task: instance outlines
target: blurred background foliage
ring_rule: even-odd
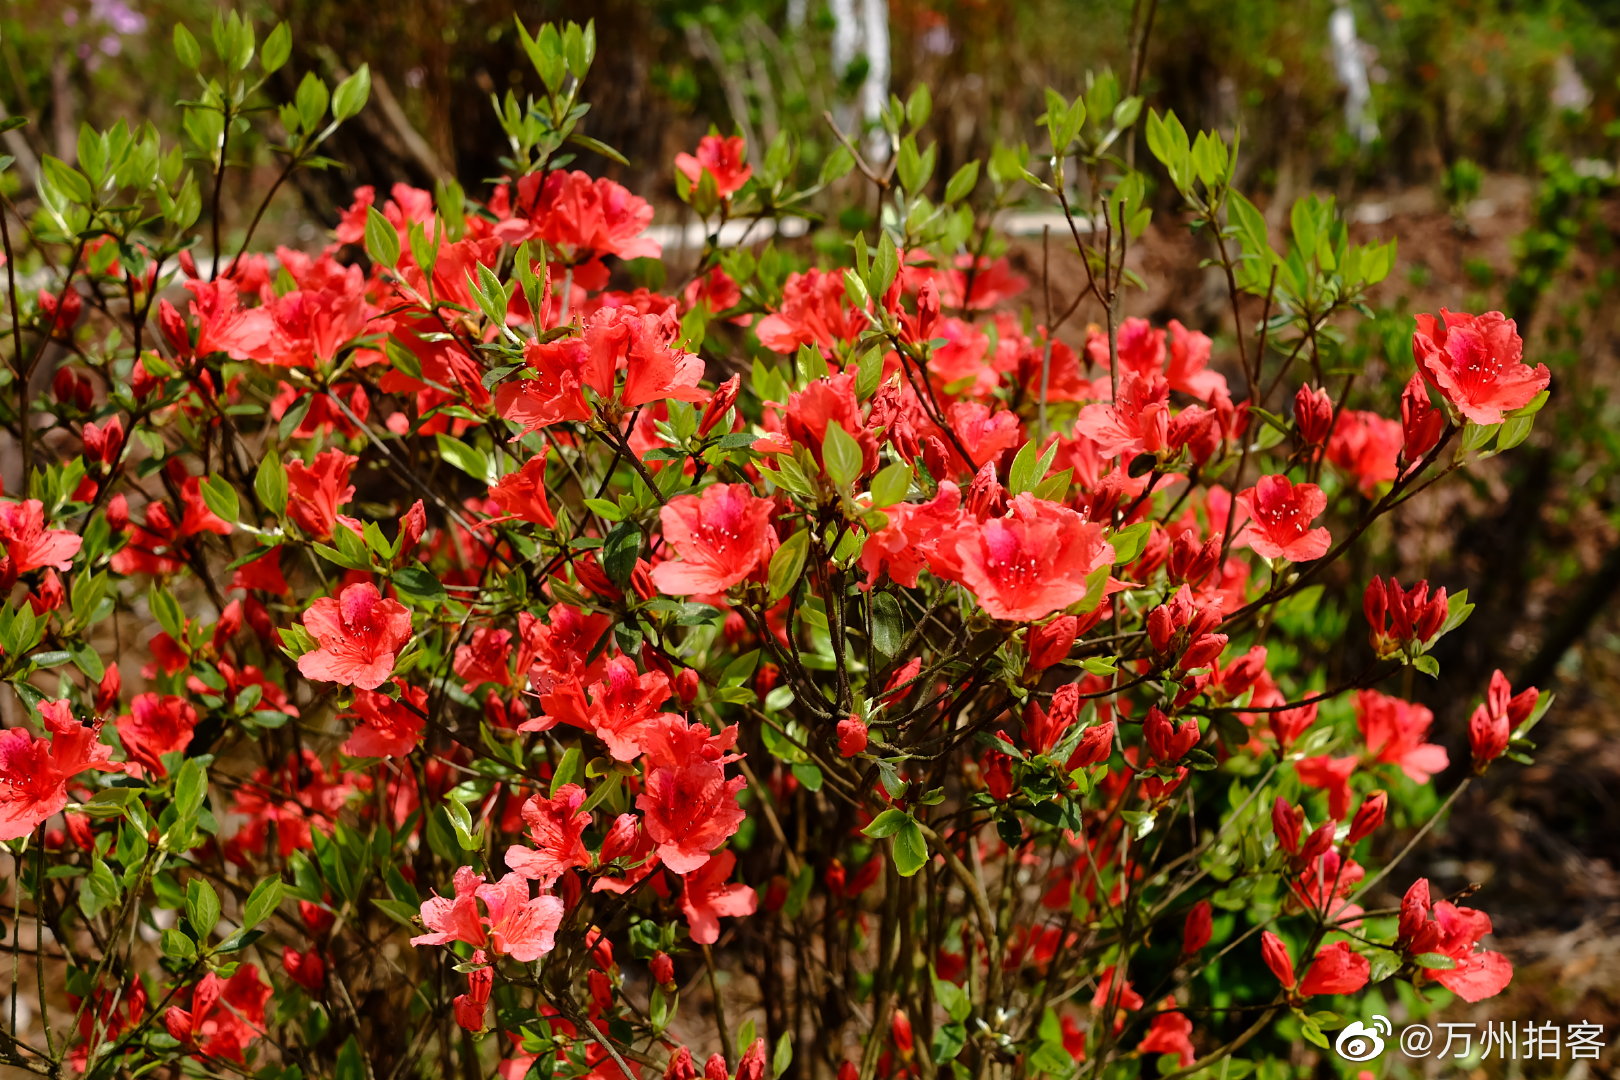
[[[605,171],[655,202],[663,223],[688,220],[675,195],[671,159],[709,129],[746,134],[754,154],[787,132],[810,178],[836,143],[829,118],[851,132],[860,126],[859,95],[877,56],[894,93],[928,82],[935,102],[926,135],[939,145],[938,181],[1001,146],[1032,142],[1046,86],[1073,96],[1091,71],[1111,70],[1188,126],[1241,133],[1238,186],[1280,223],[1295,198],[1313,191],[1338,196],[1361,238],[1398,236],[1399,267],[1374,297],[1373,318],[1347,328],[1336,349],[1336,371],[1357,373],[1357,407],[1388,406],[1409,372],[1412,312],[1500,308],[1518,319],[1530,360],[1553,368],[1553,396],[1531,443],[1434,499],[1416,500],[1384,542],[1397,549],[1406,573],[1471,593],[1475,633],[1448,638],[1442,681],[1406,688],[1435,710],[1454,761],[1466,761],[1465,720],[1493,668],[1561,694],[1536,766],[1521,775],[1500,769],[1470,793],[1428,869],[1452,882],[1475,882],[1523,976],[1493,1014],[1620,1021],[1620,806],[1620,418],[1616,274],[1620,0],[1018,0],[734,0],[562,0],[514,4],[488,0],[269,0],[235,5],[261,22],[289,21],[299,55],[284,71],[323,71],[329,83],[368,62],[373,104],[324,148],[343,168],[297,174],[298,194],[279,201],[266,235],[289,245],[318,246],[355,186],[459,179],[472,193],[501,172],[505,139],[489,102],[531,79],[512,20],[595,19],[601,48],[583,95],[593,105],[586,130],[625,153],[626,165],[585,154],[576,167]],[[169,33],[177,20],[203,27],[220,6],[204,0],[11,0],[0,7],[0,106],[37,122],[5,136],[18,184],[43,152],[71,159],[80,120],[147,119],[174,131],[190,77],[173,59]],[[1129,298],[1128,311],[1222,333],[1226,293],[1174,211],[1174,193],[1164,184],[1154,223],[1131,257],[1147,288]],[[1034,232],[1014,241],[1008,256],[1039,288],[1043,267],[1070,293],[1079,262]],[[871,202],[854,181],[829,196],[821,242],[867,222]],[[875,13],[887,27],[887,50],[839,54],[840,22]],[[264,173],[242,170],[225,204],[249,205],[275,167],[262,147],[237,150]],[[1359,613],[1319,612],[1318,628],[1343,627],[1353,650],[1364,633]],[[1357,107],[1355,78],[1365,79],[1366,105]]]

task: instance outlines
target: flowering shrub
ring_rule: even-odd
[[[202,78],[181,149],[149,128],[83,132],[75,165],[47,158],[36,213],[4,222],[10,320],[6,422],[24,482],[0,504],[0,660],[12,722],[0,737],[0,825],[14,864],[14,996],[37,989],[0,1056],[39,1074],[445,1075],[675,1078],[1033,1076],[1230,1071],[1283,1029],[1323,1047],[1341,1020],[1324,999],[1395,979],[1474,1002],[1504,989],[1511,963],[1482,944],[1491,920],[1401,866],[1462,787],[1428,709],[1393,693],[1469,615],[1466,597],[1432,583],[1350,578],[1341,559],[1432,483],[1525,440],[1548,385],[1504,315],[1420,314],[1394,390],[1335,367],[1340,326],[1392,264],[1390,246],[1351,244],[1330,202],[1302,200],[1280,251],[1256,208],[1230,187],[1234,149],[1149,111],[1144,140],[1231,289],[1230,340],[1123,316],[1130,246],[1149,220],[1148,177],[1111,154],[1134,133],[1143,105],[1104,76],[1076,101],[1049,94],[1043,162],[1010,147],[935,184],[926,91],[889,107],[886,167],[845,146],[805,188],[787,141],[750,162],[740,139],[711,136],[673,164],[678,192],[709,222],[811,214],[850,185],[881,197],[884,223],[817,268],[769,245],[707,250],[688,278],[658,264],[649,203],[572,159],[614,153],[581,131],[592,28],[523,33],[544,93],[496,102],[511,142],[510,173],[475,204],[457,188],[360,190],[323,251],[254,248],[262,205],[230,249],[217,195],[236,143],[279,151],[283,180],[366,102],[364,69],[333,90],[308,75],[292,102],[263,104],[289,40],[230,17],[214,26],[211,58],[182,27],[175,54]],[[1084,278],[1031,284],[998,257],[994,213],[1033,187],[1061,208]],[[1548,698],[1496,678],[1467,727],[1474,773],[1524,753]]]

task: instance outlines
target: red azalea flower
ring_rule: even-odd
[[[514,207],[531,221],[532,235],[537,235],[572,263],[579,263],[596,256],[611,254],[624,259],[659,256],[661,248],[658,242],[642,235],[654,216],[652,205],[606,177],[593,180],[586,172],[556,170],[545,174],[531,174],[519,179]],[[517,243],[521,236],[508,240]]]
[[[953,552],[960,573],[943,572],[940,557],[933,561],[936,575],[959,579],[971,591],[988,614],[1000,620],[1029,621],[1042,618],[1082,600],[1090,590],[1092,575],[1112,565],[1115,550],[1106,542],[1102,526],[1061,505],[1025,493],[1017,496],[1006,516],[958,526]]]
[[[198,713],[191,703],[179,697],[148,692],[136,696],[131,703],[131,713],[118,718],[116,726],[130,762],[135,766],[132,770],[160,777],[167,774],[161,760],[164,755],[184,751],[189,745],[198,720]]]
[[[397,654],[411,637],[411,612],[396,600],[383,598],[373,584],[360,583],[345,587],[338,598],[318,598],[303,615],[302,624],[316,639],[320,647],[299,657],[298,669],[306,678],[373,690],[386,681],[392,672]]]
[[[1357,765],[1357,759],[1352,756],[1336,758],[1323,755],[1300,759],[1293,764],[1301,782],[1308,786],[1327,791],[1329,795],[1329,813],[1335,820],[1342,819],[1348,811],[1351,795],[1349,780]]]
[[[552,951],[564,911],[563,900],[548,894],[531,897],[527,881],[514,872],[490,884],[472,868],[464,866],[455,871],[455,896],[446,898],[435,895],[422,904],[420,918],[430,932],[411,938],[411,945],[438,945],[460,940],[477,948],[486,948],[527,964]]]
[[[752,174],[752,168],[744,163],[745,141],[741,136],[723,137],[719,135],[707,135],[700,139],[696,154],[680,153],[675,156],[675,166],[695,187],[700,181],[703,173],[708,172],[714,179],[717,195],[721,198],[728,198],[743,186]]]
[[[555,529],[556,518],[549,506],[545,481],[546,462],[549,449],[549,444],[538,454],[528,460],[517,470],[504,476],[489,489],[489,495],[507,516]]]
[[[852,757],[864,751],[868,743],[868,728],[858,717],[852,715],[840,720],[836,726],[837,746],[840,756],[847,758]]]
[[[591,822],[591,813],[581,810],[587,795],[577,784],[564,784],[550,798],[536,794],[523,803],[522,816],[534,848],[515,845],[508,848],[505,858],[507,866],[522,877],[540,882],[542,888],[549,888],[571,868],[589,868],[591,857],[581,838]]]
[[[73,555],[77,554],[82,544],[81,537],[72,531],[44,528],[44,504],[35,498],[20,502],[0,501],[0,548],[11,563],[11,571],[19,575],[44,566],[64,571],[71,569]]]
[[[652,584],[667,595],[718,595],[752,575],[769,557],[777,543],[770,521],[772,502],[755,496],[746,484],[714,484],[698,495],[679,495],[662,508],[661,517],[664,539],[676,549],[679,559],[660,563],[651,570]]]
[[[790,274],[783,288],[783,301],[778,310],[760,320],[755,329],[762,347],[780,354],[792,354],[803,344],[816,345],[830,351],[842,343],[854,340],[867,327],[864,316],[849,305],[846,298],[843,274],[812,268],[802,273]]]
[[[1370,975],[1370,963],[1367,958],[1354,952],[1347,943],[1340,941],[1319,950],[1306,974],[1299,984],[1299,993],[1304,996],[1354,993],[1366,986]]]
[[[1455,411],[1476,424],[1491,425],[1502,423],[1505,413],[1527,406],[1550,382],[1550,374],[1544,363],[1532,368],[1522,362],[1523,345],[1514,321],[1495,311],[1478,316],[1441,309],[1439,319],[1427,314],[1416,315],[1417,329],[1413,338],[1413,352],[1420,375],[1441,394]]]
[[[85,725],[74,717],[67,701],[47,701],[38,706],[50,737],[40,739],[24,728],[0,730],[0,840],[10,840],[29,835],[35,827],[64,808],[68,801],[66,782],[85,770],[121,771],[122,767],[111,762],[112,748],[99,742],[100,723]]]
[[[680,905],[688,923],[692,940],[697,944],[711,945],[719,939],[718,917],[739,917],[752,914],[757,908],[757,895],[750,886],[728,881],[735,867],[736,857],[730,850],[717,853],[697,869],[688,872],[682,877],[683,888]]]
[[[1290,990],[1294,988],[1296,980],[1292,959],[1288,947],[1276,934],[1268,930],[1262,932],[1262,957],[1266,965],[1284,988]]]
[[[635,805],[644,813],[644,825],[661,860],[676,874],[686,874],[702,866],[739,827],[746,816],[735,798],[746,782],[740,777],[725,779],[723,764],[736,759],[724,751],[735,745],[737,730],[734,725],[714,736],[701,724],[688,725],[678,717],[667,717],[652,725],[643,767],[643,789]]]
[[[1172,1009],[1168,1009],[1155,1015],[1147,1032],[1136,1048],[1140,1054],[1176,1054],[1180,1067],[1185,1068],[1194,1062],[1196,1055],[1190,1039],[1193,1028],[1192,1022],[1182,1012]],[[1174,997],[1166,999],[1166,1005],[1174,1005]]]
[[[306,533],[318,539],[330,539],[340,508],[354,496],[355,490],[349,482],[350,473],[359,459],[336,449],[328,449],[317,455],[311,466],[295,459],[286,465],[289,494],[287,509],[288,516]]]
[[[1399,923],[1399,945],[1408,956],[1436,953],[1450,958],[1457,964],[1454,968],[1439,970],[1425,969],[1427,975],[1472,1004],[1505,990],[1512,977],[1512,963],[1500,953],[1476,949],[1480,939],[1492,930],[1491,918],[1483,912],[1442,901],[1431,904],[1428,879],[1417,879],[1403,898]]]
[[[193,988],[188,1009],[172,1006],[164,1014],[163,1019],[169,1034],[204,1057],[218,1057],[244,1064],[246,1048],[264,1032],[266,1007],[272,995],[272,987],[262,979],[258,967],[243,963],[227,981],[214,972],[206,973]]]
[[[376,757],[383,758],[407,755],[421,744],[424,721],[420,713],[426,709],[428,695],[422,688],[400,685],[400,701],[373,690],[357,689],[354,696],[353,715],[357,721],[348,739],[341,747],[342,753],[354,757]]]
[[[954,527],[960,520],[960,491],[953,481],[942,481],[933,499],[926,503],[902,503],[882,509],[888,523],[870,535],[862,548],[860,557],[865,574],[864,588],[870,588],[886,572],[897,584],[909,588],[916,587],[919,573],[933,562],[939,549],[954,545]]]
[[[1357,696],[1357,724],[1377,762],[1398,765],[1409,778],[1418,783],[1426,783],[1430,776],[1445,769],[1450,761],[1444,747],[1425,741],[1435,719],[1428,708],[1371,690],[1360,690]]]
[[[1326,554],[1332,541],[1326,527],[1311,527],[1311,522],[1322,514],[1327,504],[1326,496],[1317,485],[1307,483],[1293,484],[1285,475],[1261,476],[1255,486],[1240,492],[1235,501],[1249,516],[1242,535],[1252,549],[1262,557],[1297,562],[1314,560]]]
[[[229,588],[236,589],[265,591],[278,596],[286,596],[289,588],[280,568],[281,547],[276,547],[237,567],[233,574]]]

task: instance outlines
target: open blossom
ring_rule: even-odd
[[[1332,540],[1326,527],[1312,527],[1311,523],[1325,511],[1327,503],[1326,496],[1317,485],[1306,483],[1294,484],[1284,475],[1261,476],[1255,486],[1237,494],[1236,503],[1250,516],[1242,535],[1256,553],[1265,558],[1278,558],[1293,562],[1306,562],[1326,555]]]
[[[494,882],[486,882],[473,868],[462,866],[454,874],[454,897],[435,896],[423,902],[420,917],[428,933],[411,938],[411,945],[440,945],[458,941],[524,962],[534,961],[552,950],[565,907],[561,898],[545,894],[531,897],[527,880],[513,872]]]
[[[1512,977],[1512,963],[1500,953],[1476,948],[1480,940],[1492,931],[1492,921],[1486,913],[1443,901],[1431,902],[1429,880],[1420,878],[1414,882],[1403,898],[1399,919],[1399,946],[1409,956],[1437,954],[1450,958],[1456,966],[1446,969],[1425,969],[1424,973],[1470,1003],[1494,996],[1506,988]]]
[[[71,568],[73,556],[79,552],[82,542],[80,536],[72,531],[45,528],[43,503],[35,498],[20,502],[0,501],[0,553],[10,560],[12,573],[20,574],[44,567],[65,571]]]
[[[830,351],[845,342],[854,340],[867,326],[864,316],[847,303],[843,274],[811,268],[801,273],[790,274],[783,288],[783,299],[780,309],[760,320],[755,329],[761,345],[777,354],[792,354],[800,345],[811,344]]]
[[[530,458],[517,470],[504,476],[489,489],[489,494],[505,515],[553,529],[557,524],[555,516],[549,505],[545,483],[546,461],[550,445],[542,448],[541,452]]]
[[[401,685],[399,701],[374,690],[358,689],[355,693],[353,711],[357,722],[349,738],[342,746],[342,753],[356,757],[394,757],[408,754],[421,744],[424,721],[422,715],[427,705],[427,693],[423,688]]]
[[[1426,783],[1430,776],[1445,769],[1450,762],[1444,747],[1426,741],[1434,720],[1433,714],[1428,708],[1371,690],[1360,690],[1357,696],[1357,723],[1366,741],[1368,750],[1377,762],[1397,765],[1412,781]]]
[[[935,498],[926,503],[902,503],[883,509],[887,524],[870,535],[861,550],[861,562],[866,575],[863,587],[870,588],[885,571],[897,584],[910,588],[916,586],[920,572],[929,565],[938,544],[955,542],[953,528],[960,519],[960,490],[953,481],[941,481]]]
[[[310,466],[297,459],[287,462],[288,499],[287,513],[298,526],[312,537],[324,540],[331,537],[341,507],[354,497],[355,489],[349,482],[350,473],[359,459],[336,449],[328,449],[317,455]]]
[[[592,858],[582,842],[583,831],[590,826],[591,814],[581,809],[587,794],[577,784],[564,784],[550,797],[536,795],[529,798],[522,807],[522,814],[533,848],[516,845],[509,848],[505,856],[507,866],[525,878],[539,881],[546,889],[571,868],[589,868]]]
[[[170,1035],[203,1057],[217,1057],[243,1064],[248,1046],[264,1033],[266,1008],[272,996],[272,989],[253,964],[242,964],[228,980],[213,972],[204,975],[192,990],[188,1009],[173,1005],[163,1013],[163,1022]]]
[[[1544,363],[1532,368],[1522,362],[1523,345],[1514,321],[1495,311],[1478,316],[1441,309],[1439,318],[1424,313],[1416,316],[1417,328],[1413,338],[1413,351],[1419,372],[1459,415],[1479,425],[1501,424],[1505,413],[1524,407],[1549,385],[1551,375]]]
[[[1370,963],[1367,958],[1353,951],[1347,943],[1340,940],[1319,950],[1298,987],[1299,993],[1304,996],[1355,993],[1366,985],[1370,976]]]
[[[679,558],[660,563],[651,570],[652,585],[670,595],[709,595],[721,593],[752,575],[769,557],[775,546],[775,534],[770,523],[772,503],[753,494],[746,484],[714,484],[698,495],[679,495],[662,508],[660,516],[665,540],[674,547]]]
[[[584,391],[588,388],[597,399],[630,408],[671,399],[697,403],[706,401],[709,395],[698,387],[706,368],[701,358],[680,348],[680,323],[673,308],[658,314],[643,314],[631,307],[603,307],[590,315],[579,336],[552,341],[530,341],[525,347],[524,357],[529,377],[506,380],[496,391],[495,404],[500,416],[520,427],[519,435],[558,423],[589,420],[593,412]],[[615,389],[619,372],[624,372],[623,386]]]
[[[130,714],[120,717],[116,726],[133,770],[159,776],[167,775],[161,759],[168,754],[184,751],[190,744],[198,719],[197,711],[189,701],[179,697],[148,692],[136,696],[132,701]]]
[[[737,917],[749,915],[756,911],[757,897],[754,889],[744,884],[729,881],[737,863],[734,853],[728,849],[717,853],[699,868],[689,872],[682,879],[681,909],[687,920],[692,939],[696,944],[709,945],[718,941],[719,930],[718,918],[722,916]]]
[[[656,724],[643,762],[644,785],[635,805],[644,813],[644,824],[660,859],[676,874],[687,874],[704,865],[724,842],[737,831],[746,815],[737,802],[737,793],[746,785],[743,777],[725,778],[724,765],[735,757],[724,752],[736,743],[737,733],[735,725],[714,736],[704,725],[688,725],[677,717],[669,717]]]
[[[986,612],[996,619],[1027,621],[1041,619],[1082,600],[1092,590],[1093,574],[1105,572],[1113,563],[1114,549],[1104,538],[1104,528],[1066,507],[1025,493],[1016,496],[1007,515],[980,522],[967,520],[956,529],[954,544],[942,544],[932,563],[936,574],[959,581],[972,592]]]
[[[300,656],[298,670],[307,678],[374,691],[391,676],[397,655],[411,637],[411,612],[396,600],[382,598],[375,585],[364,582],[346,586],[338,598],[326,597],[315,600],[303,616],[303,625],[318,642],[318,648]]]
[[[41,739],[23,727],[0,730],[0,840],[8,841],[28,835],[43,821],[62,810],[68,801],[66,784],[84,770],[116,771],[121,767],[110,762],[113,748],[100,743],[100,724],[80,724],[67,701],[47,701],[38,706],[50,737]]]
[[[675,156],[675,166],[696,188],[705,172],[713,177],[717,195],[722,198],[727,198],[741,188],[752,175],[752,167],[744,163],[745,141],[741,136],[706,135],[700,141],[695,155],[682,152]]]
[[[657,241],[643,235],[653,216],[652,205],[606,177],[594,179],[582,171],[556,170],[544,173],[530,173],[515,183],[515,193],[508,196],[514,216],[497,227],[497,234],[511,245],[537,235],[568,262],[579,263],[608,253],[624,259],[659,256],[662,248]]]

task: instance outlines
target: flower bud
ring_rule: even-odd
[[[1357,810],[1350,827],[1346,842],[1353,845],[1372,833],[1382,825],[1386,817],[1388,797],[1386,792],[1379,790],[1368,795]]]
[[[840,755],[846,758],[852,757],[864,751],[868,743],[868,727],[856,716],[851,715],[840,721],[837,726],[837,744]]]

